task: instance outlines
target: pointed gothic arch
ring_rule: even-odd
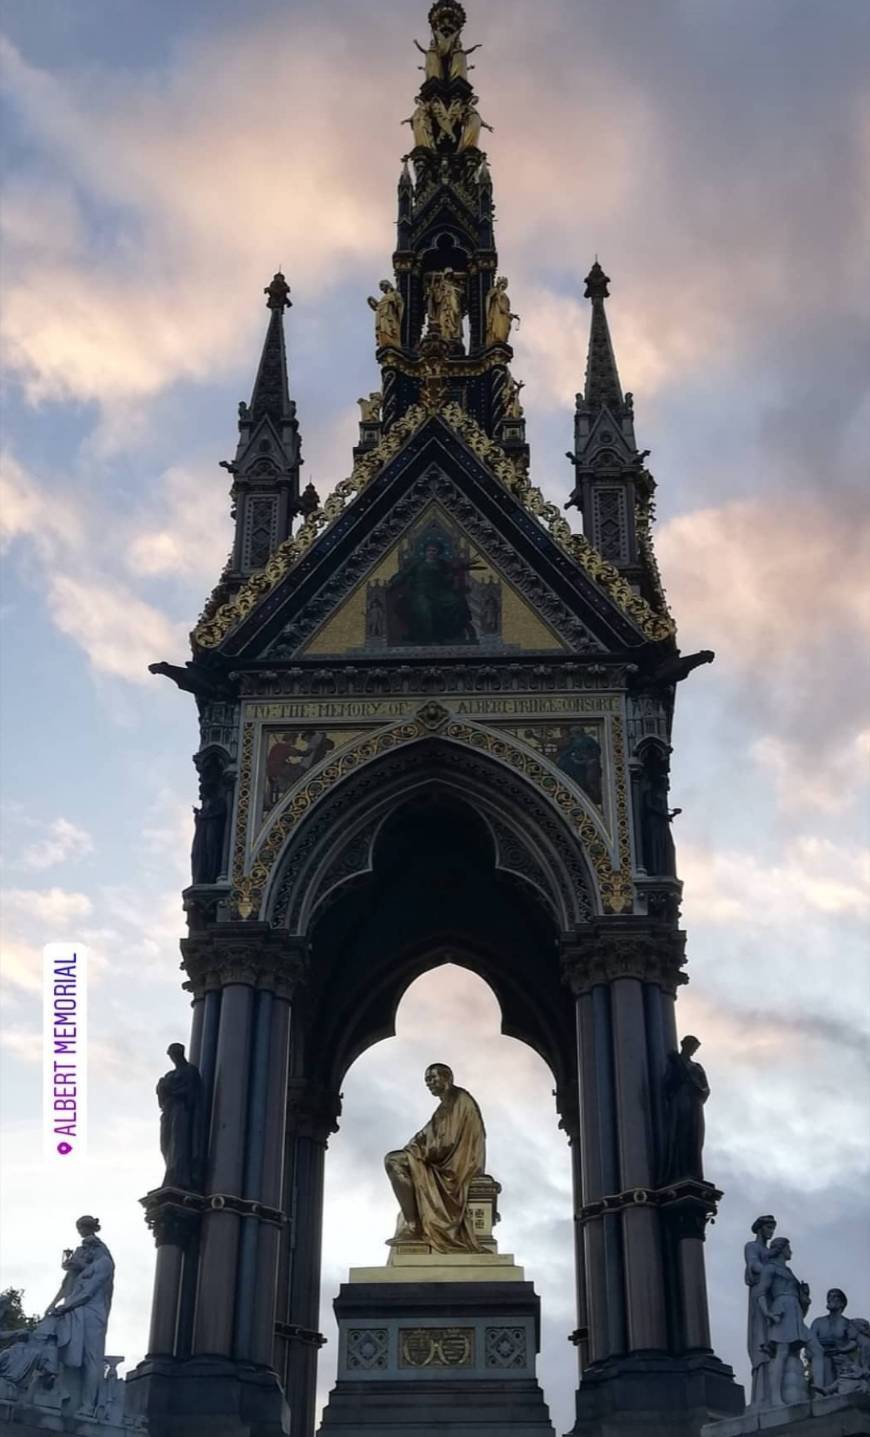
[[[272,877],[263,899],[262,916],[272,924],[305,937],[321,905],[338,896],[337,890],[370,872],[376,842],[390,816],[413,795],[432,794],[455,795],[485,821],[495,849],[495,867],[531,891],[546,905],[560,931],[588,921],[603,910],[591,862],[568,817],[532,779],[490,753],[446,735],[429,735],[397,751],[393,746],[358,767],[351,766],[290,831],[272,867]],[[521,762],[526,756],[521,747],[500,736],[499,747]],[[542,781],[547,778],[546,765],[533,761]],[[573,795],[574,806],[589,811],[581,796]],[[549,774],[558,800],[558,779]]]

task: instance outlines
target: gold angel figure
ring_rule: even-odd
[[[421,101],[416,107],[411,117],[405,119],[400,123],[410,125],[413,133],[415,146],[419,148],[433,149],[435,144],[431,117],[428,105]]]
[[[492,133],[493,128],[483,121],[477,109],[473,106],[469,106],[464,115],[464,124],[458,147],[458,154],[473,148],[478,148],[481,129],[485,129]]]

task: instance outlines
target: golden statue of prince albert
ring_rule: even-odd
[[[469,1188],[474,1178],[485,1171],[485,1127],[476,1101],[466,1090],[454,1084],[452,1071],[446,1064],[435,1063],[426,1068],[425,1084],[440,1103],[429,1121],[403,1148],[386,1154],[385,1167],[401,1210],[395,1236],[390,1241],[392,1246],[427,1243],[434,1252],[480,1252],[482,1248],[473,1230],[468,1207]]]

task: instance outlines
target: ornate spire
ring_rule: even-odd
[[[603,300],[608,297],[610,280],[596,259],[585,281],[585,297],[592,301],[592,314],[586,372],[584,403],[590,408],[611,407],[615,413],[623,407],[624,401]]]
[[[279,270],[265,289],[270,317],[261,358],[248,411],[251,421],[256,422],[266,414],[278,423],[290,414],[292,403],[290,399],[283,321],[284,310],[291,307],[290,288],[283,274]]]
[[[250,404],[240,403],[238,414],[239,441],[234,461],[225,465],[233,477],[232,497],[235,505],[236,534],[229,576],[229,582],[262,568],[276,547],[290,535],[294,516],[304,511],[306,502],[299,492],[301,459],[299,430],[295,402],[290,398],[283,314],[291,306],[290,289],[282,272],[278,271],[264,290],[269,319]]]
[[[482,133],[491,128],[481,115],[470,79],[470,57],[482,47],[464,42],[465,8],[456,0],[435,0],[428,13],[431,34],[427,42],[413,41],[422,57],[423,78],[411,113],[402,123],[410,127],[413,144],[404,162],[398,187],[397,242],[393,258],[395,279],[380,281],[380,293],[367,299],[375,314],[375,340],[382,371],[383,433],[418,401],[431,409],[455,400],[472,412],[490,436],[523,451],[525,441],[517,387],[509,372],[511,328],[516,322],[504,278],[499,278],[493,231],[492,178],[480,145]]]
[[[635,441],[633,395],[623,395],[604,305],[611,281],[596,258],[585,282],[585,296],[591,301],[592,310],[585,389],[576,399],[574,451],[568,455],[575,469],[575,487],[568,502],[582,512],[584,535],[607,560],[614,563],[658,613],[667,611],[652,545],[655,481],[644,465],[648,451],[639,452]]]

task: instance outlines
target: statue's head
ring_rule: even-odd
[[[389,280],[385,279],[379,283],[379,289],[385,294],[389,293],[392,289],[392,285]]]
[[[834,1288],[829,1290],[826,1296],[826,1305],[829,1312],[834,1313],[840,1313],[844,1311],[847,1305],[848,1300],[846,1294],[840,1289]]]
[[[776,1228],[776,1218],[772,1215],[760,1215],[753,1223],[751,1229],[752,1233],[766,1242],[770,1242]]]
[[[435,1063],[428,1066],[425,1073],[425,1082],[431,1093],[436,1096],[441,1097],[450,1090],[454,1082],[454,1076],[452,1070],[448,1065],[441,1063]]]
[[[779,1260],[784,1262],[790,1260],[792,1256],[790,1241],[787,1237],[781,1237],[774,1240],[770,1245],[769,1251],[771,1260]]]
[[[84,1238],[96,1236],[100,1229],[100,1221],[95,1217],[88,1215],[82,1215],[76,1222],[76,1228],[80,1236]]]
[[[686,1056],[690,1057],[698,1050],[701,1045],[700,1040],[696,1037],[692,1035],[687,1035],[682,1039],[681,1046],[681,1050]]]
[[[178,1064],[184,1061],[185,1057],[185,1049],[183,1044],[179,1043],[171,1043],[167,1050],[167,1054],[172,1062]]]

